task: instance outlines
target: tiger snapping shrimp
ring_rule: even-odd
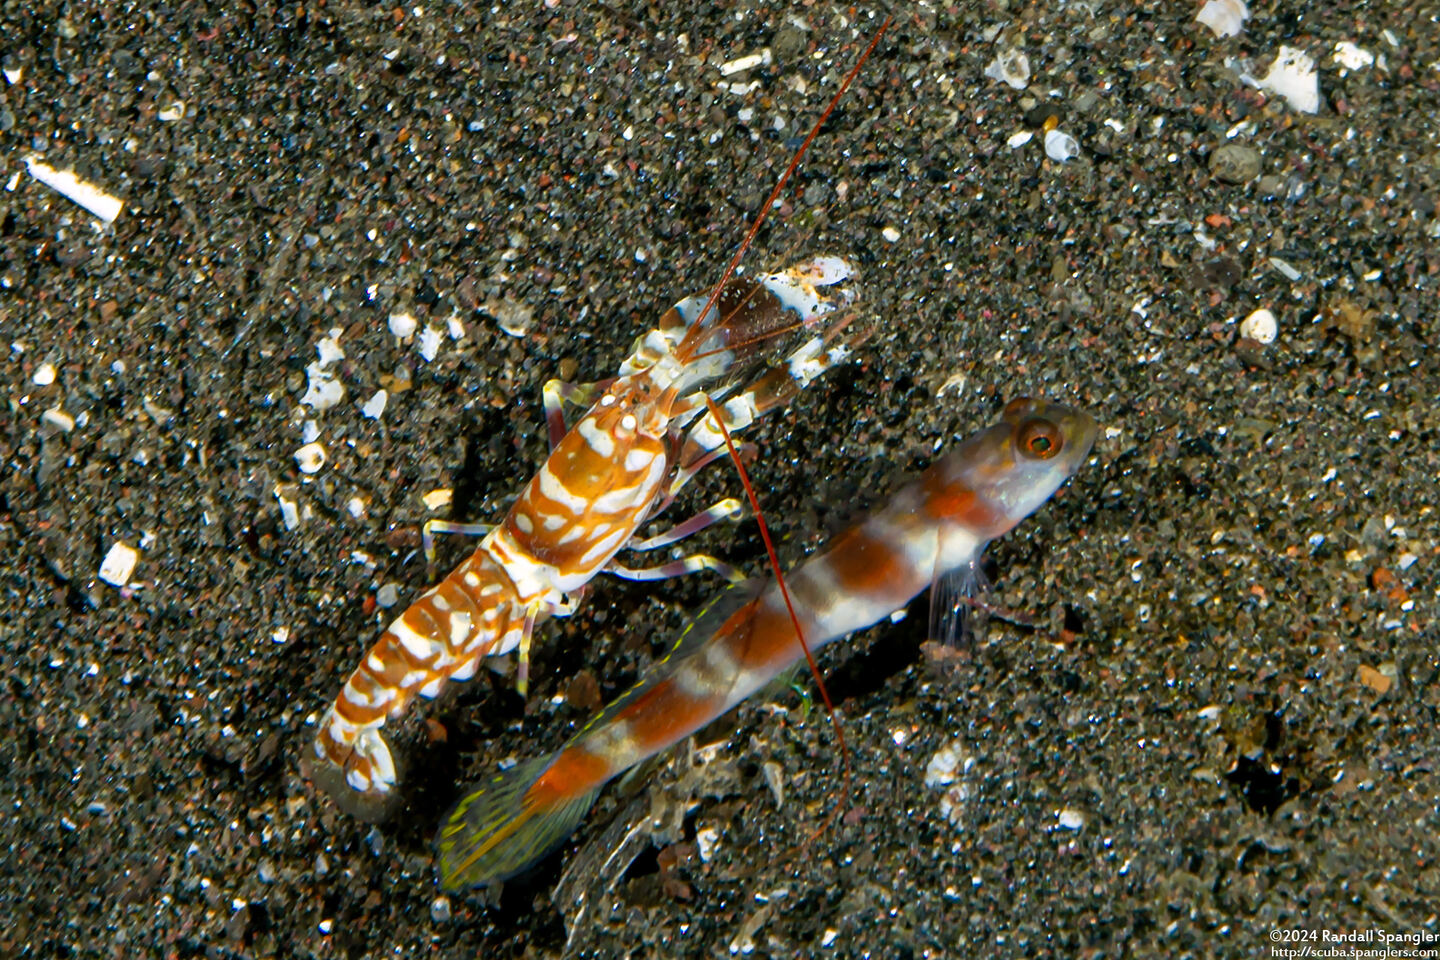
[[[580,386],[551,381],[543,390],[552,451],[498,525],[488,530],[471,556],[392,621],[356,667],[322,719],[313,746],[312,777],[343,809],[367,819],[384,815],[397,795],[398,766],[380,730],[387,718],[400,716],[416,695],[434,699],[449,681],[472,678],[483,658],[519,650],[518,685],[524,693],[529,648],[536,625],[551,616],[572,615],[589,582],[602,571],[630,579],[659,579],[708,568],[735,580],[734,572],[713,557],[695,555],[648,569],[634,569],[614,561],[620,549],[648,550],[665,547],[740,509],[730,498],[659,535],[636,542],[638,528],[664,510],[699,470],[725,453],[725,437],[793,399],[809,383],[849,355],[858,338],[845,333],[854,300],[853,265],[840,257],[820,256],[751,281],[735,274],[741,258],[805,151],[880,39],[883,26],[845,79],[760,210],[728,268],[708,297],[690,296],[667,311],[658,328],[638,338],[615,380]],[[747,385],[739,388],[732,379],[776,337],[797,329],[819,332]],[[589,407],[567,431],[562,410],[566,402]]]

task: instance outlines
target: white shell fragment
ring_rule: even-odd
[[[1013,149],[1018,149],[1031,141],[1034,135],[1032,131],[1026,130],[1021,130],[1011,135],[1007,140],[1007,146]]]
[[[767,66],[773,62],[773,56],[771,48],[767,47],[755,53],[743,56],[727,62],[720,66],[720,72],[722,76],[727,77],[761,66]]]
[[[1333,57],[1335,62],[1348,70],[1358,70],[1367,68],[1374,64],[1375,56],[1368,51],[1349,41],[1341,41],[1336,43]]]
[[[52,384],[56,380],[57,371],[54,365],[48,362],[42,364],[37,368],[32,376],[32,383],[39,386],[46,386]]]
[[[123,201],[92,184],[81,180],[72,171],[59,171],[45,163],[36,156],[32,155],[23,159],[27,169],[34,178],[79,205],[104,222],[111,223],[117,218],[123,207]]]
[[[186,114],[186,106],[183,101],[176,100],[168,104],[157,112],[157,119],[163,122],[174,122],[183,118]]]
[[[1259,87],[1284,98],[1294,110],[1312,114],[1318,112],[1320,101],[1317,75],[1314,60],[1302,50],[1282,45],[1266,76],[1257,81]]]
[[[1069,808],[1058,811],[1057,816],[1057,826],[1063,829],[1077,831],[1083,828],[1086,822],[1086,818],[1084,812]]]
[[[389,316],[388,325],[391,332],[394,336],[403,340],[413,335],[418,327],[418,321],[410,312],[399,312]]]
[[[324,467],[327,460],[327,454],[323,445],[317,442],[307,444],[296,450],[294,457],[302,473],[309,474],[314,474]]]
[[[122,541],[117,541],[109,550],[101,563],[98,574],[100,579],[117,587],[123,587],[128,583],[138,561],[139,555],[137,551]]]
[[[420,353],[422,357],[427,363],[432,361],[437,357],[442,341],[442,331],[437,328],[427,325],[420,335],[418,340]]]
[[[1078,156],[1080,152],[1078,141],[1072,136],[1062,131],[1057,129],[1047,131],[1044,142],[1046,154],[1050,159],[1063,163]]]
[[[388,394],[386,390],[380,388],[361,408],[361,414],[367,418],[378,420],[383,414],[388,402]]]
[[[888,242],[893,243],[898,241],[901,235],[899,230],[892,225],[886,225],[881,232],[884,239]]]
[[[924,785],[932,789],[950,785],[957,780],[962,766],[967,770],[973,763],[973,758],[963,757],[954,744],[939,749],[928,762],[924,776]]]
[[[1239,35],[1243,31],[1245,21],[1249,19],[1250,12],[1244,0],[1209,0],[1195,16],[1195,21],[1209,28],[1216,37],[1221,38]]]
[[[306,392],[300,399],[301,404],[309,406],[318,412],[332,408],[341,402],[345,395],[344,386],[329,368],[337,361],[346,356],[339,344],[340,328],[333,328],[327,337],[321,339],[317,345],[318,360],[306,366],[306,373],[308,382]]]
[[[76,424],[76,419],[59,407],[45,410],[41,416],[41,421],[66,433],[72,432]]]
[[[301,524],[301,518],[298,503],[285,495],[285,488],[278,485],[274,491],[281,510],[283,524],[287,530],[294,530]]]
[[[1028,57],[1022,50],[1000,50],[995,58],[984,70],[985,76],[1007,84],[1014,89],[1023,90],[1027,85],[1031,75]]]
[[[447,488],[430,491],[422,496],[422,501],[429,510],[434,511],[450,504],[453,496],[453,491]]]
[[[1269,344],[1275,342],[1278,332],[1278,322],[1273,312],[1268,309],[1262,308],[1255,311],[1242,321],[1239,328],[1241,335],[1262,344]]]

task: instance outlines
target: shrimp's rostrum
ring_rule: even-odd
[[[502,520],[486,534],[473,554],[396,618],[365,655],[322,720],[314,747],[316,780],[352,811],[369,815],[395,795],[396,764],[380,730],[386,719],[401,714],[414,696],[436,697],[447,681],[471,678],[483,658],[521,649],[522,671],[534,626],[546,617],[570,615],[583,588],[602,570],[641,580],[710,568],[729,574],[724,565],[706,556],[689,557],[651,569],[630,569],[613,560],[628,543],[639,550],[663,546],[739,509],[736,501],[725,501],[665,534],[632,544],[637,528],[667,507],[677,491],[723,448],[722,428],[706,410],[706,396],[721,397],[723,426],[732,432],[791,399],[813,379],[849,354],[843,309],[852,304],[851,264],[836,257],[819,257],[755,280],[732,278],[710,297],[691,296],[666,312],[658,328],[639,338],[614,381],[581,387],[552,381],[544,390],[554,449]],[[735,384],[742,366],[784,331],[822,328],[819,333],[747,384]],[[574,426],[565,431],[561,404],[591,402]]]

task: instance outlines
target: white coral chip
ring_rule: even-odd
[[[1258,86],[1284,98],[1292,108],[1301,112],[1313,114],[1319,112],[1320,96],[1314,60],[1302,50],[1282,45],[1266,76],[1258,80]]]
[[[1001,50],[985,69],[984,75],[1004,83],[1017,90],[1025,89],[1031,76],[1030,65],[1027,54],[1019,50]]]
[[[1221,38],[1239,35],[1243,31],[1245,21],[1249,19],[1250,12],[1244,0],[1208,0],[1195,17],[1195,21],[1210,29],[1215,36]]]
[[[958,778],[958,772],[964,760],[958,750],[953,746],[945,746],[935,753],[927,765],[924,777],[925,786],[931,788],[946,787]]]
[[[101,563],[98,574],[100,579],[117,587],[122,587],[127,584],[138,562],[139,555],[137,551],[122,541],[117,541],[109,550]]]

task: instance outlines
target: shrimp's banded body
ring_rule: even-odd
[[[584,816],[605,783],[636,763],[684,738],[758,690],[801,657],[802,647],[775,578],[722,595],[695,619],[670,652],[637,686],[604,710],[558,753],[518,765],[464,796],[448,816],[437,837],[441,886],[450,889],[494,883],[527,868],[564,839]],[[1005,533],[1038,508],[1085,462],[1096,435],[1096,423],[1088,414],[1059,405],[1024,398],[1007,405],[1002,420],[968,439],[867,519],[838,536],[824,552],[800,565],[786,578],[803,635],[813,649],[877,622],[901,607],[936,580],[943,585],[977,560],[986,542]],[[942,588],[932,600],[932,611],[948,616],[949,599]]]
[[[712,297],[690,297],[668,310],[657,329],[638,339],[615,381],[580,387],[552,381],[544,391],[554,449],[498,525],[488,532],[470,557],[395,619],[363,658],[324,717],[314,746],[314,777],[346,807],[364,816],[381,811],[395,793],[397,766],[380,730],[386,719],[401,714],[415,695],[434,698],[448,681],[471,678],[483,658],[527,648],[536,622],[574,612],[577,595],[601,570],[640,580],[725,566],[701,555],[643,571],[615,564],[614,557],[723,446],[723,432],[706,409],[706,398],[731,394],[721,407],[725,428],[733,432],[791,399],[816,376],[848,355],[843,318],[805,342],[787,358],[738,391],[724,381],[777,334],[798,327],[813,329],[854,301],[851,264],[836,257],[820,257],[755,280],[731,278]],[[726,500],[673,531],[631,546],[640,549],[666,545],[739,508]],[[566,432],[561,401],[584,402],[594,397],[587,412]]]

